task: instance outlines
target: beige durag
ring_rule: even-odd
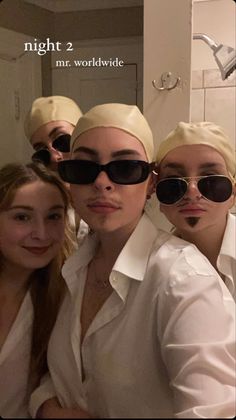
[[[32,106],[25,119],[24,126],[25,133],[29,141],[36,130],[45,124],[54,121],[66,121],[75,126],[79,119],[83,115],[79,107],[72,99],[62,96],[50,96],[48,97],[40,97],[34,100]]]
[[[169,152],[178,147],[186,145],[204,145],[209,146],[218,151],[225,161],[227,169],[231,178],[235,177],[236,168],[235,153],[232,142],[221,127],[211,122],[202,122],[192,123],[180,122],[175,129],[168,134],[168,135],[160,144],[156,159],[156,160],[159,165]]]
[[[142,144],[145,150],[149,162],[153,161],[154,148],[152,131],[147,121],[137,106],[115,103],[108,103],[106,104],[98,105],[92,108],[80,118],[73,132],[71,140],[71,149],[73,152],[73,146],[75,142],[81,134],[91,129],[101,127],[108,127],[117,128],[126,132],[137,138]]]

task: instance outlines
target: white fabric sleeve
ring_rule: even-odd
[[[159,301],[157,317],[158,327],[158,334],[161,345],[163,358],[166,365],[170,380],[170,386],[173,392],[175,417],[180,418],[231,418],[235,416],[236,399],[235,376],[236,369],[235,360],[235,319],[234,314],[226,308],[219,279],[217,275],[208,274],[202,275],[194,273],[187,277],[179,277],[174,271],[171,277],[162,289]]]
[[[53,383],[49,374],[50,373],[46,373],[43,377],[39,386],[35,389],[31,395],[29,405],[29,411],[32,418],[36,418],[37,412],[42,404],[47,400],[57,396],[56,395],[56,394]]]

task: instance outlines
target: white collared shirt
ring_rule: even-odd
[[[28,402],[29,396],[27,390],[28,373],[30,360],[31,338],[33,314],[33,308],[29,291],[25,297],[22,303],[16,318],[2,347],[0,353],[0,416],[4,418],[26,418],[30,417],[28,410]]]
[[[193,245],[162,231],[156,229],[147,216],[143,216],[119,255],[110,275],[110,282],[114,290],[95,317],[90,326],[81,345],[80,338],[81,329],[80,316],[83,293],[87,272],[87,265],[94,253],[95,243],[94,235],[89,235],[76,253],[68,259],[63,268],[63,274],[68,286],[68,292],[63,303],[49,343],[48,360],[51,377],[51,382],[47,381],[32,394],[30,408],[33,417],[42,403],[56,394],[62,407],[74,407],[78,405],[95,417],[108,418],[146,418],[233,417],[235,408],[235,328],[234,315],[229,310],[224,298],[233,300],[228,290],[206,258]],[[85,378],[82,382],[82,363]]]
[[[224,277],[225,283],[235,300],[236,302],[236,219],[235,215],[229,213],[228,217],[225,231],[220,251],[217,261],[217,267],[219,271]]]

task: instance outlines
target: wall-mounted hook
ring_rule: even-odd
[[[160,91],[167,90],[171,90],[177,87],[177,86],[180,82],[181,78],[179,77],[174,77],[171,72],[166,72],[161,75],[161,81],[162,85],[160,86],[156,86],[156,82],[154,79],[152,82],[153,87],[156,89]]]

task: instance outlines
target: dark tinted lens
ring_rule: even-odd
[[[64,134],[62,135],[61,135],[52,142],[52,147],[57,150],[64,153],[68,153],[70,150],[70,142],[71,136],[68,134]]]
[[[110,179],[114,182],[120,184],[126,185],[130,185],[140,183],[147,179],[150,171],[149,168],[150,165],[146,162],[142,161],[128,160],[122,160],[118,161],[114,161],[110,162],[107,166],[107,172]]]
[[[32,155],[32,160],[35,162],[40,162],[47,166],[50,164],[50,152],[46,149],[42,149],[37,151]]]
[[[99,173],[99,166],[96,162],[81,160],[66,160],[58,162],[58,171],[61,178],[66,182],[73,184],[89,184],[94,182]]]
[[[229,178],[223,176],[219,176],[216,175],[203,178],[198,181],[198,188],[200,192],[203,196],[209,200],[216,202],[223,202],[229,199],[232,194],[232,184]]]
[[[159,201],[164,204],[173,204],[180,200],[185,194],[187,190],[187,183],[182,179],[168,178],[160,181],[157,185],[156,190],[156,194]]]

